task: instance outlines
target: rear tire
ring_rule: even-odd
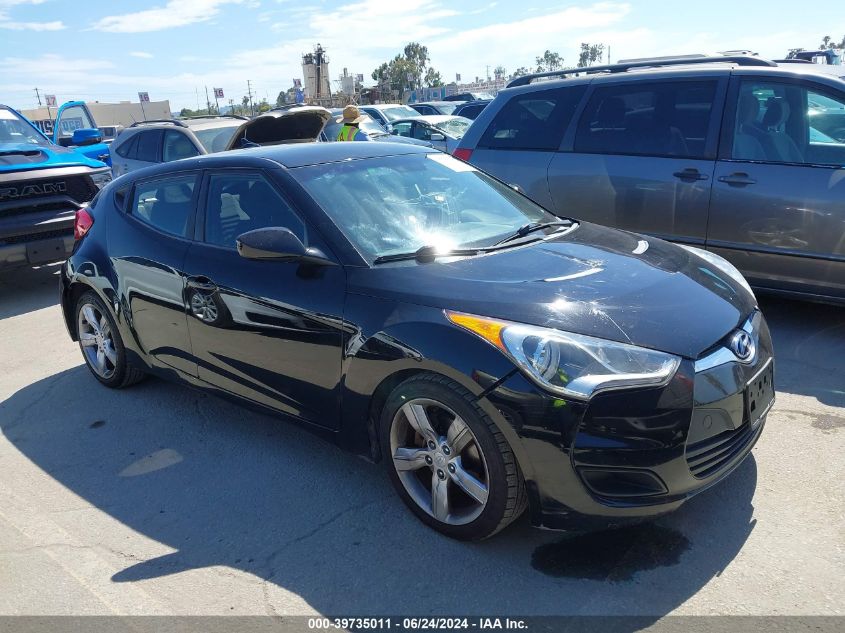
[[[520,516],[527,504],[524,480],[510,446],[498,428],[478,405],[474,396],[458,383],[436,374],[422,374],[404,381],[390,394],[382,411],[379,429],[383,456],[390,478],[400,497],[416,516],[429,526],[446,535],[461,540],[480,540],[492,536]]]
[[[78,337],[81,352],[88,368],[98,381],[110,388],[123,388],[136,383],[145,378],[146,374],[128,364],[124,345],[118,329],[109,309],[101,299],[92,291],[87,291],[78,299],[75,310]]]

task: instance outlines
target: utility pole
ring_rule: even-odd
[[[207,114],[211,114],[210,102],[208,93],[207,86],[205,86],[205,90],[207,103]]]
[[[247,81],[248,87],[248,93],[250,105],[250,110],[251,116],[255,116],[253,100],[251,89],[251,81],[249,80]]]
[[[40,95],[39,90],[37,87],[33,89],[36,93],[39,109],[42,105],[41,99]]]
[[[230,114],[235,115],[236,113],[234,105],[234,101],[233,99],[229,99],[230,109]]]

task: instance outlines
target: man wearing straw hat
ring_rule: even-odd
[[[337,141],[368,141],[369,139],[366,133],[358,129],[358,124],[362,121],[366,119],[367,114],[361,114],[357,106],[353,105],[348,105],[344,107],[342,116],[335,121],[343,124],[341,129],[336,138]]]

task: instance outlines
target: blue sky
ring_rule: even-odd
[[[692,3],[642,0],[575,3],[545,0],[273,0],[0,0],[0,102],[25,109],[37,104],[33,87],[58,96],[59,102],[73,98],[104,101],[137,100],[137,91],[148,91],[152,100],[169,99],[173,109],[197,106],[196,90],[204,104],[204,87],[223,87],[227,99],[241,100],[251,79],[257,96],[271,100],[301,75],[300,56],[319,41],[329,51],[333,79],[346,67],[353,73],[363,73],[368,81],[374,67],[398,53],[407,41],[419,41],[429,47],[432,64],[448,80],[460,72],[464,80],[486,74],[486,67],[504,66],[508,71],[531,64],[547,48],[558,52],[574,65],[580,41],[609,43],[613,59],[742,48],[755,50],[766,57],[783,57],[789,47],[815,48],[823,35],[845,36],[845,3],[823,2],[708,0]]]

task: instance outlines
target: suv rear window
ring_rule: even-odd
[[[118,155],[124,158],[135,159],[137,155],[137,150],[139,134],[132,134],[128,139],[123,142],[119,142],[119,143],[115,150]]]
[[[559,147],[566,129],[586,89],[586,84],[516,95],[502,107],[488,127],[478,144],[480,148],[523,150],[555,150]]]
[[[640,81],[596,88],[579,121],[573,151],[583,153],[619,154],[682,157],[687,158],[704,157],[711,112],[717,87],[717,80],[645,83]]]

